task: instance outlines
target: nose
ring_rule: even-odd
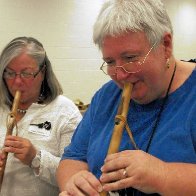
[[[127,73],[122,67],[118,67],[117,65],[116,70],[116,79],[120,81],[122,80],[126,80],[130,75],[130,73]]]
[[[16,74],[15,79],[14,77],[14,82],[17,83],[21,83],[22,81],[21,75],[20,74]]]

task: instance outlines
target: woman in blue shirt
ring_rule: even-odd
[[[57,174],[58,183],[61,190],[61,196],[72,195],[98,195],[103,190],[116,195],[142,195],[149,194],[172,195],[196,195],[195,179],[196,175],[196,86],[196,72],[195,63],[179,61],[173,56],[173,35],[172,26],[163,4],[160,0],[111,0],[104,3],[94,26],[94,41],[101,50],[104,62],[101,67],[102,71],[113,79],[103,86],[94,96],[87,112],[75,132],[70,145],[65,150]],[[131,83],[133,86],[127,120],[128,124],[131,129],[137,149],[135,149],[126,131],[123,132],[119,152],[107,156],[107,152],[113,130],[115,117],[121,97],[122,89],[125,83]]]

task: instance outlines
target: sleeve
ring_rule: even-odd
[[[104,114],[105,112],[105,108],[112,107],[113,107],[113,101],[111,100],[111,102],[106,102],[105,100],[111,99],[111,95],[112,93],[112,99],[116,99],[116,97],[119,93],[119,89],[116,84],[112,81],[107,83],[101,88],[96,92],[91,101],[90,105],[84,115],[82,120],[77,128],[74,133],[71,142],[69,146],[65,147],[64,152],[64,153],[61,160],[69,159],[81,161],[86,162],[88,161],[89,155],[88,156],[89,151],[92,146],[89,146],[92,141],[93,141],[96,134],[96,131],[99,130],[100,122],[102,122],[102,114],[106,115],[110,115],[110,111],[106,114]]]
[[[40,166],[39,173],[37,176],[42,180],[43,180],[53,185],[57,186],[56,177],[56,170],[60,161],[60,158],[63,153],[64,148],[69,144],[74,131],[79,123],[82,117],[78,109],[74,104],[73,102],[68,108],[66,105],[66,111],[62,111],[59,109],[58,113],[60,113],[60,116],[56,116],[57,119],[56,124],[56,136],[55,140],[57,140],[58,147],[58,151],[56,152],[52,152],[48,150],[45,148],[40,150],[41,152]]]
[[[64,152],[62,158],[62,160],[66,159],[70,159],[82,161],[86,162],[87,158],[87,153],[88,145],[91,133],[91,109],[92,107],[92,101],[89,107],[85,113],[83,118],[79,125],[75,131],[72,138],[71,142],[69,146],[65,147]]]
[[[80,161],[87,162],[88,150],[89,141],[90,141],[94,125],[95,126],[96,126],[94,123],[94,117],[99,106],[99,102],[101,91],[101,89],[96,92],[96,93],[93,97],[91,102],[87,110],[84,115],[82,120],[75,131],[72,138],[71,142],[69,146],[65,147],[63,155],[61,160],[68,159],[76,160]]]

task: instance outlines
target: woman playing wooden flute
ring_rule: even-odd
[[[103,190],[115,195],[160,195],[191,196],[196,195],[196,92],[196,64],[175,59],[173,52],[173,38],[172,25],[161,0],[110,0],[105,2],[94,25],[94,41],[101,50],[104,62],[101,66],[101,70],[112,79],[96,92],[88,109],[75,132],[70,145],[65,150],[57,172],[58,183],[62,192],[59,196],[79,196],[88,195],[92,196],[99,195]],[[127,132],[124,130],[119,148],[119,152],[107,155],[108,148],[115,123],[115,118],[121,97],[122,89],[125,83],[129,83],[133,85],[130,104],[128,108],[127,123],[132,131],[133,137],[137,148],[135,148]]]
[[[0,170],[4,162],[4,152],[8,152],[8,158],[6,164],[0,195],[3,196],[56,196],[59,192],[55,177],[55,172],[63,152],[64,146],[69,144],[73,131],[81,118],[80,112],[72,101],[62,95],[62,89],[52,69],[51,64],[41,43],[37,40],[31,37],[18,37],[11,41],[3,50],[0,57],[0,144],[3,149],[0,153]],[[18,110],[16,118],[17,124],[13,131],[13,135],[9,135],[5,138],[7,127],[7,117],[11,110],[13,99],[17,90],[21,91],[21,97],[18,106]]]

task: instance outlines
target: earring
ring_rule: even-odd
[[[169,70],[170,65],[170,61],[169,63],[170,59],[168,58],[166,62],[166,66]]]

